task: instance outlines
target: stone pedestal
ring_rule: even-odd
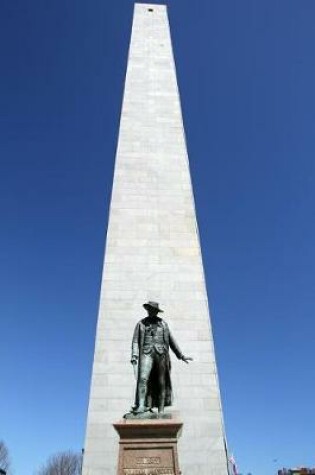
[[[163,419],[129,419],[113,424],[120,437],[117,475],[180,475],[177,451],[177,441],[180,435],[183,424],[176,418]]]

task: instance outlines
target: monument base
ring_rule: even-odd
[[[180,436],[183,423],[176,416],[172,415],[170,418],[148,419],[125,419],[113,425],[120,437],[118,468],[117,475],[180,475],[177,450],[177,441]]]

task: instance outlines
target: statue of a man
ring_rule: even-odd
[[[170,374],[171,366],[169,352],[170,347],[177,357],[187,363],[193,359],[184,356],[172,335],[166,322],[157,315],[163,311],[159,308],[159,304],[155,302],[148,302],[142,306],[149,312],[147,317],[138,322],[135,329],[132,344],[132,350],[131,363],[138,366],[135,405],[132,412],[135,414],[140,414],[150,410],[157,406],[159,414],[164,412],[164,407],[172,405],[172,391]]]

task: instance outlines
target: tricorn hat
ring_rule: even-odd
[[[148,301],[147,303],[143,304],[143,306],[147,311],[150,308],[152,308],[158,311],[158,312],[162,312],[163,314],[163,309],[162,311],[159,307],[159,304],[156,302]]]

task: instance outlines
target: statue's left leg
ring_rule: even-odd
[[[163,414],[165,403],[166,387],[165,383],[166,377],[165,378],[166,372],[166,359],[165,354],[161,354],[163,355],[159,355],[158,374],[159,391],[158,408],[158,412]]]
[[[148,387],[148,383],[153,363],[153,359],[151,354],[143,354],[142,357],[142,362],[138,379],[138,406],[135,410],[134,413],[142,413],[149,409],[146,407],[146,399]]]

